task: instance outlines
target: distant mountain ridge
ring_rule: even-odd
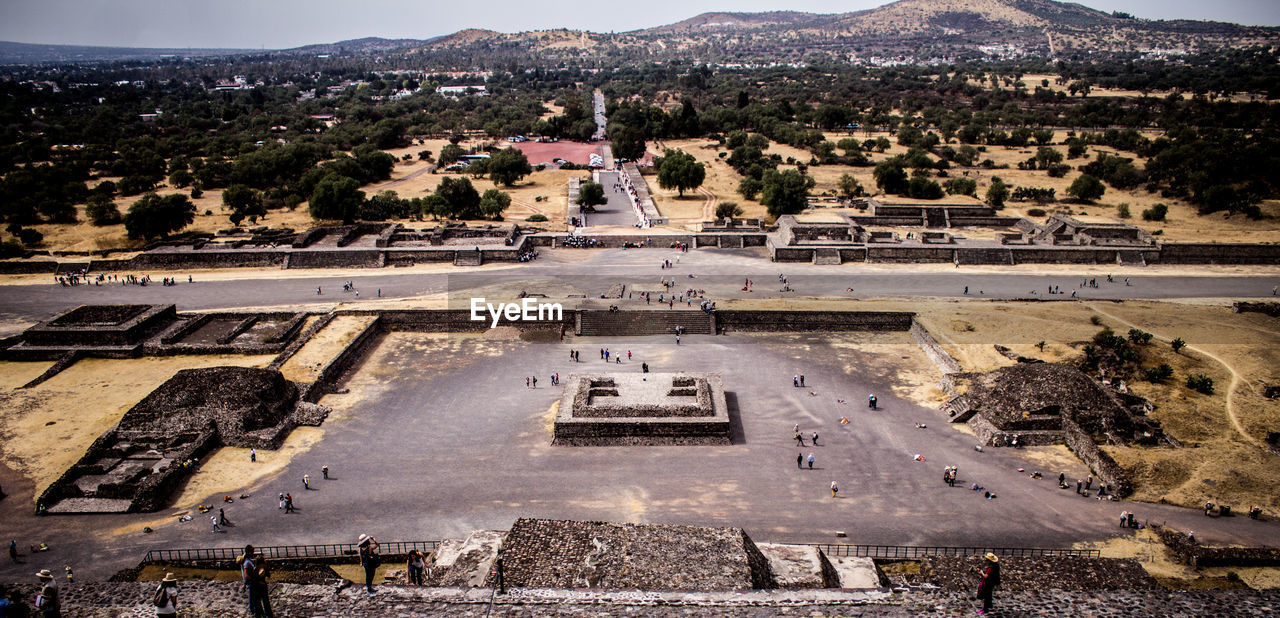
[[[792,11],[750,12],[708,12],[668,25],[616,33],[559,29],[506,33],[474,27],[431,39],[389,39],[371,37],[279,50],[182,49],[144,49],[0,43],[0,64],[116,60],[263,53],[306,54],[366,54],[402,51],[422,53],[444,52],[449,62],[464,66],[471,57],[604,58],[657,60],[680,57],[723,62],[804,60],[816,54],[839,60],[877,56],[922,59],[945,59],[977,56],[1106,52],[1177,53],[1256,45],[1280,45],[1280,28],[1191,20],[1149,20],[1109,14],[1080,4],[1047,0],[900,0],[871,9],[837,14],[820,14]]]
[[[36,44],[4,41],[0,41],[0,64],[10,65],[33,64],[51,62],[62,62],[66,63],[132,60],[152,60],[168,57],[201,57],[235,55],[260,51],[247,49],[199,48],[144,48],[68,45]]]

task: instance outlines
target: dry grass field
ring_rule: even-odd
[[[1155,334],[1155,341],[1142,349],[1144,367],[1168,362],[1174,369],[1174,377],[1161,385],[1136,378],[1128,383],[1131,391],[1152,401],[1157,406],[1151,416],[1172,436],[1182,443],[1182,448],[1104,447],[1133,475],[1138,487],[1136,499],[1195,507],[1209,500],[1244,510],[1256,504],[1273,513],[1280,512],[1280,497],[1273,489],[1280,480],[1280,461],[1261,446],[1265,432],[1280,425],[1280,402],[1262,397],[1264,385],[1280,382],[1280,331],[1274,318],[1252,313],[1236,314],[1225,306],[1141,301],[1119,303],[1059,303],[1030,306],[1010,303],[929,303],[913,305],[923,323],[966,370],[987,370],[1014,362],[994,351],[994,344],[1004,345],[1017,354],[1049,361],[1070,361],[1080,358],[1082,345],[1102,328],[1091,323],[1092,316],[1122,335],[1134,326]],[[1186,375],[1203,372],[1214,380],[1215,394],[1203,395],[1185,387]],[[1180,337],[1189,343],[1181,353],[1175,353],[1167,342]],[[1043,353],[1036,345],[1046,341]]]
[[[1059,201],[1048,204],[1008,201],[1001,215],[1024,216],[1032,209],[1043,209],[1046,215],[1030,218],[1042,223],[1052,214],[1064,214],[1101,221],[1124,221],[1159,235],[1160,240],[1178,242],[1276,242],[1280,237],[1280,200],[1269,200],[1261,203],[1265,218],[1257,221],[1221,213],[1199,216],[1194,206],[1183,200],[1164,198],[1140,188],[1122,191],[1108,186],[1105,195],[1094,204],[1066,203],[1066,190],[1081,173],[1075,168],[1093,160],[1099,152],[1132,158],[1136,166],[1145,166],[1145,160],[1132,153],[1119,152],[1112,148],[1089,146],[1085,157],[1069,160],[1065,159],[1067,131],[1056,131],[1051,147],[1063,153],[1064,159],[1074,169],[1062,178],[1052,178],[1043,170],[1018,170],[1016,165],[1035,155],[1037,146],[1019,147],[989,146],[979,153],[979,160],[991,159],[996,166],[1009,165],[1008,169],[963,168],[955,167],[948,171],[949,177],[970,177],[978,182],[977,197],[983,197],[995,176],[1012,186],[1054,188]],[[708,167],[702,194],[690,192],[682,199],[674,192],[657,187],[656,179],[649,179],[659,211],[672,218],[672,224],[687,227],[701,220],[706,200],[738,202],[748,217],[765,215],[765,207],[758,202],[745,200],[736,191],[741,177],[719,156],[729,151],[706,139],[663,140],[650,144],[650,153],[659,154],[666,148],[680,149],[693,155]],[[873,176],[873,167],[854,167],[838,165],[809,166],[807,172],[815,181],[814,196],[837,195],[839,178],[846,172],[856,178],[870,195],[879,195]],[[884,154],[874,153],[869,157],[873,163],[907,152],[907,148],[898,144],[894,134],[870,131],[857,131],[852,134],[828,132],[825,137],[833,142],[850,137],[861,140],[887,137],[892,145]],[[773,142],[765,152],[807,163],[812,157],[808,151]],[[1163,202],[1169,207],[1165,222],[1143,221],[1141,212]],[[992,232],[965,230],[965,235],[971,238],[994,237]],[[1119,204],[1129,204],[1130,218],[1120,219]],[[796,169],[793,165],[781,164],[779,170]],[[905,201],[898,196],[890,196],[895,201]],[[958,199],[948,195],[948,202]],[[947,178],[936,178],[941,184]]]

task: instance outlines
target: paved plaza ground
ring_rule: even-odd
[[[1192,510],[1152,504],[1100,502],[1057,489],[1051,477],[1084,477],[1088,471],[1064,450],[974,451],[975,438],[946,423],[927,390],[940,377],[906,333],[732,334],[685,337],[678,347],[671,337],[575,338],[553,343],[529,343],[502,329],[486,334],[389,333],[381,338],[334,393],[321,402],[336,409],[320,429],[308,429],[263,475],[197,475],[175,509],[153,514],[32,517],[33,482],[0,463],[0,482],[10,497],[0,501],[0,521],[23,548],[43,540],[53,549],[0,569],[10,581],[25,580],[35,570],[72,564],[83,578],[103,578],[157,548],[346,542],[365,532],[386,540],[458,538],[478,528],[507,528],[518,516],[744,527],[757,541],[963,545],[1060,546],[1112,537],[1121,509],[1221,542],[1276,543],[1276,525],[1241,518],[1207,519]],[[59,286],[49,277],[13,277],[0,290],[0,326],[11,333],[82,303],[176,303],[180,310],[281,306],[297,309],[436,306],[478,295],[510,299],[525,290],[571,305],[644,308],[643,300],[597,298],[616,283],[653,285],[661,278],[676,278],[676,290],[692,287],[725,304],[757,302],[776,309],[822,301],[827,309],[862,309],[861,299],[892,299],[907,310],[914,299],[1026,298],[1055,284],[1088,300],[1157,298],[1206,299],[1268,297],[1280,274],[1266,267],[1184,267],[1032,266],[1001,269],[944,265],[793,265],[765,262],[760,250],[699,250],[684,254],[657,248],[641,250],[546,250],[536,263],[463,269],[446,266],[322,272],[249,269],[197,273],[193,284],[177,271],[151,274],[179,277],[179,286]],[[644,361],[656,372],[707,371],[722,373],[734,426],[731,446],[551,447],[553,405],[563,394],[547,378],[583,370],[637,372]],[[224,507],[235,526],[215,536],[204,517],[178,524],[177,515],[193,506],[202,487],[208,503]],[[276,509],[276,493],[291,491],[300,510],[287,516]],[[605,367],[597,352],[632,352],[632,360]],[[942,467],[959,465],[961,482],[953,490],[942,483]],[[796,454],[815,454],[815,470],[796,469]],[[999,496],[991,501],[966,488],[974,481]],[[359,300],[339,290],[350,279],[364,292]],[[778,292],[777,274],[786,273],[795,292]],[[882,410],[867,411],[867,394],[877,394]],[[1098,278],[1099,288],[1078,288],[1082,278]],[[807,438],[803,448],[792,437],[796,423]],[[569,349],[580,350],[584,363],[569,363]],[[540,377],[537,390],[524,387],[528,374]],[[331,466],[333,481],[318,479],[323,465]],[[806,375],[806,389],[791,386],[796,374]],[[658,268],[665,258],[680,261],[672,270]],[[216,459],[248,455],[226,448]],[[751,292],[741,291],[744,277],[756,281]],[[834,500],[827,489],[834,479],[841,489]],[[311,475],[313,490],[303,490],[302,475]],[[820,446],[807,444],[817,430]],[[1036,469],[1046,480],[1027,478]]]
[[[300,449],[278,475],[245,487],[231,479],[205,502],[225,507],[235,525],[222,534],[210,533],[207,516],[177,524],[178,509],[156,514],[29,517],[16,514],[13,498],[0,506],[0,520],[20,519],[22,537],[47,541],[57,551],[28,557],[27,564],[3,567],[4,576],[20,581],[30,570],[73,562],[84,577],[101,577],[133,564],[150,548],[299,544],[347,541],[364,532],[388,540],[458,538],[476,529],[506,529],[519,516],[743,527],[758,541],[949,545],[1059,546],[1111,537],[1120,510],[1135,510],[1140,518],[1195,529],[1201,536],[1253,544],[1275,539],[1275,525],[1237,518],[1226,525],[1174,507],[1096,501],[1056,488],[1057,467],[1040,468],[1027,454],[1004,449],[977,453],[974,438],[947,425],[938,411],[922,407],[906,398],[918,385],[901,379],[926,363],[906,333],[686,336],[678,347],[670,337],[572,338],[566,343],[532,343],[488,334],[388,333],[342,385],[349,393],[329,395],[321,402],[335,409],[310,449]],[[581,370],[637,373],[644,361],[656,372],[711,371],[722,373],[734,428],[731,446],[551,447],[552,405],[563,395],[547,377]],[[292,492],[299,511],[287,515],[277,509],[275,495]],[[958,465],[960,482],[953,489],[942,484],[942,468]],[[619,365],[599,360],[601,347],[633,357]],[[1068,459],[1064,470],[1072,479],[1088,474],[1080,463]],[[815,453],[815,469],[797,469],[796,455]],[[976,482],[999,497],[989,500],[966,487]],[[881,410],[867,410],[866,395],[877,394]],[[251,498],[224,505],[216,498],[251,494]],[[792,436],[796,423],[807,438],[800,448]],[[525,388],[525,375],[539,375],[538,388]],[[581,350],[582,363],[569,362],[569,349]],[[806,388],[791,386],[796,374],[805,374]],[[324,465],[331,467],[332,481],[319,479]],[[303,474],[311,475],[313,490],[302,489]],[[840,497],[832,499],[828,487],[835,479]],[[1042,470],[1045,480],[1028,479],[1031,470]],[[154,534],[140,534],[143,524],[156,528]],[[816,430],[820,446],[809,444]]]

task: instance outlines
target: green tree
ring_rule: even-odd
[[[986,193],[986,203],[994,208],[998,209],[1003,208],[1009,195],[1009,190],[1003,181],[998,178],[994,178],[992,183]]]
[[[1175,353],[1179,353],[1187,344],[1183,339],[1179,337],[1171,341],[1171,347]]]
[[[1096,178],[1088,174],[1082,174],[1067,188],[1067,194],[1083,202],[1091,202],[1101,197],[1105,192],[1105,186]]]
[[[444,200],[448,206],[446,211],[449,218],[460,219],[479,219],[483,217],[480,211],[480,196],[469,180],[464,178],[444,178],[435,193]]]
[[[421,200],[421,214],[424,216],[430,216],[436,221],[448,216],[449,203],[442,197],[434,192]]]
[[[439,159],[439,165],[446,166],[451,164],[457,161],[466,154],[465,150],[456,144],[450,143],[441,148]]]
[[[170,176],[168,180],[170,185],[176,188],[180,188],[188,186],[194,181],[194,177],[186,168],[175,170]]]
[[[775,218],[784,214],[794,214],[803,211],[807,206],[808,191],[816,185],[814,179],[795,170],[788,170],[781,172],[774,170],[767,170],[762,177],[761,202],[767,207],[769,214]]]
[[[608,202],[603,186],[599,183],[591,181],[587,181],[579,187],[579,195],[576,203],[585,208],[592,208],[597,205],[602,205]]]
[[[1034,158],[1038,168],[1042,170],[1049,169],[1050,166],[1062,162],[1063,156],[1061,152],[1053,148],[1045,146],[1040,146]]]
[[[224,189],[222,196],[222,202],[225,207],[231,210],[230,219],[233,224],[237,226],[247,217],[252,221],[256,221],[257,218],[266,214],[261,193],[242,184],[233,184]]]
[[[121,223],[122,217],[115,203],[108,194],[96,193],[90,196],[86,204],[86,215],[94,226],[107,226]]]
[[[742,208],[735,202],[726,202],[718,203],[715,210],[715,218],[717,221],[729,218],[733,218],[741,216],[744,212]]]
[[[909,181],[905,170],[900,162],[894,158],[877,164],[873,172],[873,176],[878,187],[885,193],[901,194],[906,192],[909,186]]]
[[[932,200],[942,198],[944,194],[942,187],[936,182],[923,176],[913,176],[908,183],[907,195],[912,198]]]
[[[970,178],[954,178],[946,183],[946,193],[954,195],[965,195],[976,196],[977,185],[976,181]]]
[[[345,224],[352,224],[365,198],[365,193],[359,190],[359,183],[355,179],[331,173],[321,179],[310,196],[309,209],[310,215],[316,220],[340,220]]]
[[[842,174],[837,183],[840,194],[847,199],[850,198],[862,196],[865,192],[859,181],[849,173]]]
[[[638,160],[643,157],[646,149],[646,139],[642,130],[627,125],[618,125],[610,128],[609,133],[613,153],[618,159]]]
[[[149,240],[179,231],[194,221],[196,208],[187,196],[180,194],[169,195],[162,197],[152,192],[144,195],[132,204],[124,218],[125,227],[129,237]]]
[[[1143,210],[1141,214],[1144,221],[1163,221],[1166,219],[1168,208],[1166,204],[1161,203],[1157,203],[1152,208]]]
[[[676,188],[681,198],[685,190],[694,189],[701,185],[705,178],[706,171],[704,165],[696,160],[694,156],[679,150],[667,149],[657,169],[659,186],[666,189]]]
[[[514,148],[508,148],[492,154],[488,161],[487,170],[491,179],[494,183],[509,187],[533,172],[532,168],[523,152]]]
[[[737,192],[745,199],[750,200],[755,200],[761,191],[763,187],[761,180],[749,176],[741,179],[737,188]]]
[[[482,214],[487,218],[495,220],[502,220],[502,213],[511,205],[511,196],[507,193],[494,188],[485,191],[480,200],[479,207]]]

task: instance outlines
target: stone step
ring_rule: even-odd
[[[611,312],[607,311],[584,311],[581,315],[581,336],[634,336],[643,335],[674,334],[676,326],[683,327],[685,334],[713,334],[710,315],[698,310],[692,311],[663,310],[645,311],[625,311]]]
[[[835,249],[816,249],[811,262],[816,265],[840,265],[842,261],[839,250]]]
[[[456,251],[454,264],[458,266],[478,266],[483,264],[483,256],[482,252],[476,251]]]

